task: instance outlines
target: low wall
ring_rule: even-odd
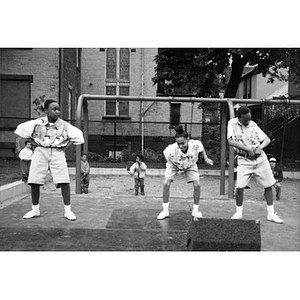
[[[0,208],[3,208],[15,201],[27,196],[28,195],[30,191],[30,187],[26,184],[20,180],[15,182],[1,186],[0,187]]]
[[[0,187],[0,209],[5,207],[16,201],[28,196],[30,192],[30,186],[29,186],[22,181],[20,180],[18,181],[1,186]],[[46,177],[46,182],[52,180],[52,176],[49,172]]]

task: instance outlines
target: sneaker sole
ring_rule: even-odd
[[[70,219],[66,216],[63,217],[66,218],[66,219],[71,221],[75,221],[77,218],[74,219]]]
[[[75,221],[77,219],[70,219],[66,217],[65,216],[66,219],[71,221]]]
[[[201,216],[198,216],[191,214],[192,217],[201,218],[203,218],[202,214]]]
[[[40,215],[36,215],[32,217],[24,217],[23,215],[23,219],[30,219],[42,216]]]
[[[155,219],[159,220],[163,220],[167,218],[169,218],[169,216],[167,216],[163,218],[158,218],[158,217]]]
[[[277,221],[267,219],[267,221],[276,223],[277,224],[283,224],[285,222],[281,221],[283,222],[275,222]]]

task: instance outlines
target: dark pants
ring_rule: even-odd
[[[144,195],[144,178],[135,178],[135,195],[138,195],[139,188],[140,186],[141,194]]]
[[[89,182],[89,174],[83,175],[82,173],[81,178],[81,188],[82,192],[88,193],[86,192],[88,192]]]
[[[25,181],[29,180],[28,179],[29,172],[30,168],[31,160],[20,160],[20,164],[22,176],[22,180]]]

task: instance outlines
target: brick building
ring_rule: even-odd
[[[15,140],[16,136],[13,132],[18,124],[27,120],[37,118],[38,114],[33,103],[34,99],[41,97],[57,99],[61,107],[61,117],[66,120],[75,120],[76,100],[79,96],[81,92],[80,88],[81,74],[81,49],[39,48],[23,48],[19,49],[3,48],[0,51],[0,152],[0,156],[10,157],[14,155]],[[67,154],[69,158],[73,151],[71,147]]]
[[[159,152],[171,141],[173,141],[174,133],[173,129],[175,125],[193,122],[201,122],[202,116],[202,111],[192,107],[191,103],[153,102],[114,101],[88,100],[89,126],[89,150],[107,156],[112,154],[115,150],[119,152],[123,150],[140,151],[144,142],[143,149],[150,148]],[[158,92],[152,80],[155,74],[155,66],[154,57],[157,53],[158,48],[83,48],[82,53],[82,75],[81,88],[82,94],[156,97]],[[201,137],[201,125],[195,125],[191,127],[188,123],[185,128],[195,137]],[[139,123],[143,117],[144,124]]]

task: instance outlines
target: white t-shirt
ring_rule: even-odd
[[[255,122],[251,120],[248,125],[249,126],[245,126],[239,122],[238,118],[233,118],[229,120],[227,130],[227,139],[231,138],[236,141],[237,141],[246,146],[251,147],[255,147],[259,146],[260,143],[267,138],[267,136],[259,127]]]
[[[30,160],[32,159],[32,155],[33,151],[32,150],[27,148],[28,147],[26,147],[22,149],[19,154],[19,158],[22,160]]]
[[[197,140],[192,140],[192,139],[188,141],[188,148],[187,153],[183,153],[176,142],[166,147],[164,151],[163,152],[165,157],[167,161],[167,163],[169,162],[176,166],[180,169],[187,169],[195,165],[198,160],[198,157],[199,153],[203,151],[203,145],[201,141]]]

